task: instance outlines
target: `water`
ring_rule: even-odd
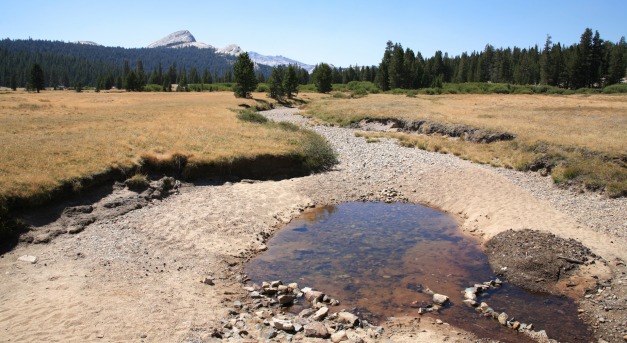
[[[526,336],[501,326],[495,320],[484,318],[472,309],[464,305],[462,291],[467,287],[496,278],[489,266],[487,258],[476,241],[461,234],[456,221],[448,215],[419,205],[374,203],[347,203],[313,210],[305,213],[274,236],[268,243],[268,251],[253,259],[246,267],[246,272],[253,282],[281,280],[320,290],[341,301],[341,308],[357,308],[365,318],[372,322],[379,322],[387,317],[404,315],[417,316],[417,309],[422,302],[431,303],[431,296],[423,291],[427,288],[450,297],[451,304],[434,316],[478,335],[508,342],[527,342]],[[536,330],[546,329],[548,336],[563,342],[579,342],[592,341],[584,323],[578,318],[576,305],[569,298],[538,294],[532,294],[505,282],[502,288],[481,295],[478,301],[486,301],[495,311],[506,312],[523,323],[533,323]]]

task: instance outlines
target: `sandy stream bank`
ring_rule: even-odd
[[[478,165],[451,156],[400,147],[394,141],[367,143],[350,129],[317,126],[311,128],[328,138],[340,155],[340,165],[328,173],[280,181],[182,187],[178,194],[118,217],[95,222],[78,234],[60,236],[45,244],[22,244],[0,257],[0,342],[57,341],[146,341],[209,341],[212,329],[218,327],[232,303],[246,294],[238,281],[242,263],[262,250],[265,237],[277,230],[307,207],[368,199],[386,189],[394,188],[411,201],[439,209],[457,217],[464,231],[484,242],[503,230],[528,228],[549,231],[560,236],[579,240],[607,261],[607,266],[586,268],[587,276],[596,275],[600,292],[583,300],[580,307],[589,322],[598,325],[597,336],[611,342],[622,341],[627,329],[625,262],[627,258],[627,199],[604,199],[594,194],[576,194],[555,188],[547,178]],[[409,342],[420,341],[474,341],[473,336],[445,325],[434,325],[435,319],[423,316],[418,324],[411,318],[397,318],[384,324],[385,332],[379,341]],[[278,109],[266,113],[271,119],[306,123],[302,117],[293,115],[296,109]],[[197,281],[202,276],[213,276],[216,285],[210,287]],[[22,255],[38,256],[37,264],[16,261]],[[619,299],[613,308],[605,310],[609,296]]]

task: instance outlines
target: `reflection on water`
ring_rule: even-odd
[[[342,301],[343,308],[359,308],[366,319],[376,322],[386,317],[404,315],[417,316],[416,303],[431,301],[431,296],[423,291],[427,287],[437,293],[448,295],[453,304],[436,315],[444,321],[480,335],[511,342],[523,342],[527,339],[522,335],[500,326],[496,321],[484,318],[463,304],[461,291],[465,288],[494,278],[486,257],[479,248],[477,242],[461,234],[455,219],[445,214],[422,206],[410,204],[359,203],[347,203],[313,210],[304,214],[274,236],[268,243],[268,251],[253,259],[246,267],[247,274],[255,282],[280,279],[319,289]],[[506,282],[501,289],[482,295],[479,301],[486,301],[496,311],[505,312],[521,321],[534,324],[537,329],[545,329],[549,336],[562,341],[579,342],[591,340],[584,323],[578,319],[576,306],[567,298],[528,293]]]

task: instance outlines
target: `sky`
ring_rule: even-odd
[[[627,35],[627,0],[530,0],[470,1],[464,0],[432,1],[371,1],[367,0],[265,1],[240,0],[202,1],[187,0],[179,1],[116,1],[32,0],[26,1],[0,0],[0,39],[37,39],[73,42],[81,40],[92,41],[102,45],[130,48],[144,47],[175,31],[188,30],[194,35],[197,41],[220,47],[235,43],[246,51],[253,51],[266,55],[281,55],[309,64],[324,62],[337,66],[378,65],[388,40],[430,57],[438,50],[456,56],[464,52],[481,51],[488,43],[497,48],[518,46],[524,48],[536,45],[543,47],[547,34],[552,36],[552,41],[570,45],[577,42],[586,28],[599,31],[601,38],[614,42]]]

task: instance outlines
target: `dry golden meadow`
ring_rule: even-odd
[[[174,154],[189,155],[189,163],[205,163],[262,155],[288,155],[298,149],[302,133],[238,121],[233,110],[244,104],[253,106],[260,101],[237,99],[229,92],[203,93],[79,93],[64,91],[47,91],[42,93],[8,92],[0,95],[0,198],[14,197],[25,198],[42,196],[64,183],[105,172],[111,168],[131,168],[143,158],[166,159]],[[509,131],[519,136],[513,141],[488,144],[476,144],[439,136],[369,133],[370,138],[391,135],[400,139],[402,144],[429,150],[450,153],[478,162],[521,169],[538,158],[557,155],[567,159],[554,168],[553,177],[557,182],[579,179],[589,188],[600,189],[605,187],[609,195],[620,196],[627,188],[625,165],[613,163],[611,159],[623,161],[627,150],[627,95],[582,95],[560,96],[530,95],[451,95],[407,97],[396,95],[372,94],[360,99],[339,99],[317,94],[306,94],[306,114],[341,125],[374,117],[432,120],[436,122],[463,124],[499,131]],[[265,94],[255,94],[256,99],[265,99]]]
[[[330,97],[318,97],[307,106],[307,115],[332,123],[342,125],[359,122],[363,118],[395,118],[411,120],[421,119],[440,123],[461,124],[496,131],[507,131],[518,135],[514,141],[478,144],[436,136],[390,133],[362,133],[372,141],[379,137],[397,137],[402,144],[428,150],[454,154],[473,161],[522,170],[526,170],[537,161],[544,160],[555,164],[551,174],[557,183],[582,185],[589,189],[604,190],[610,196],[627,196],[627,95],[570,95],[566,96],[532,95],[467,94],[461,95],[419,95],[415,97],[384,94],[371,94],[366,97],[355,99],[345,99]]]
[[[296,151],[303,132],[285,130],[239,121],[232,109],[241,109],[240,104],[255,105],[255,100],[236,99],[231,92],[201,93],[107,93],[56,91],[45,91],[40,93],[12,92],[0,94],[0,197],[12,197],[25,198],[41,196],[63,183],[104,172],[113,167],[128,168],[138,163],[141,157],[165,158],[175,153],[189,156],[189,163],[202,163],[262,155],[285,155]],[[255,94],[255,98],[265,98],[265,94]]]

